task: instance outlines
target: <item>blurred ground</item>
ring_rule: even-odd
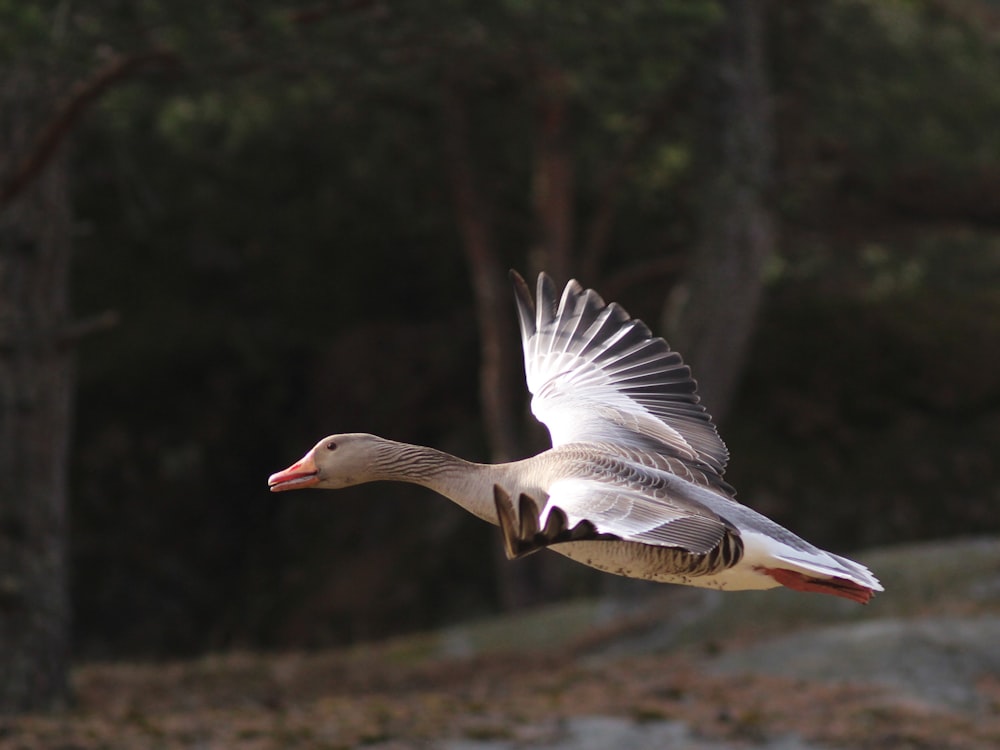
[[[639,587],[617,600],[583,601],[350,650],[270,655],[237,653],[163,664],[89,664],[75,671],[78,705],[60,717],[30,716],[0,720],[0,749],[40,748],[338,748],[488,750],[523,748],[649,748],[812,750],[823,748],[982,748],[1000,746],[1000,540],[991,538],[885,549],[858,556],[878,573],[888,590],[866,608],[833,598],[780,592],[725,594],[674,587]]]

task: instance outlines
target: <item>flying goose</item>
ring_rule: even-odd
[[[429,487],[480,518],[500,527],[507,556],[513,559],[547,547],[580,563],[621,576],[724,590],[768,589],[783,586],[797,591],[825,593],[864,603],[884,588],[865,566],[818,548],[736,500],[734,489],[722,479],[729,453],[697,395],[696,384],[679,354],[616,303],[607,304],[597,293],[570,280],[560,297],[548,275],[539,274],[535,304],[524,280],[512,270],[532,412],[549,430],[553,447],[528,459],[500,464],[472,463],[429,447],[406,444],[363,433],[334,434],[318,442],[301,460],[269,477],[269,488],[275,492],[307,488],[335,489],[378,480],[407,482]]]

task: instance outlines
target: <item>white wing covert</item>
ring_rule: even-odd
[[[566,515],[570,526],[585,520],[592,523],[597,533],[611,535],[624,540],[680,548],[696,554],[704,554],[716,548],[730,527],[715,514],[695,504],[674,501],[666,491],[661,490],[652,498],[650,492],[611,485],[600,481],[570,478],[552,483],[548,502],[540,514],[540,524],[544,525],[553,508],[560,508]]]

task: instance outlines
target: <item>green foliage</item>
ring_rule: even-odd
[[[786,7],[777,14],[787,36],[778,36],[779,66],[774,70],[779,86],[788,86],[796,98],[798,107],[806,109],[813,138],[849,152],[850,159],[863,163],[868,178],[883,179],[906,165],[924,165],[951,170],[965,170],[993,163],[1000,147],[1000,131],[985,124],[1000,118],[1000,46],[995,38],[983,32],[975,18],[947,12],[938,2],[840,0],[822,8]]]
[[[19,3],[15,0],[3,0],[0,4],[0,61],[9,62],[31,49],[43,46],[48,40],[47,18],[42,8],[32,4]]]

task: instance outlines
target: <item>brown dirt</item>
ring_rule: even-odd
[[[166,664],[95,664],[80,667],[75,674],[77,705],[59,716],[28,716],[0,719],[0,750],[48,750],[214,748],[350,748],[377,744],[381,748],[421,748],[442,738],[519,739],[529,743],[540,730],[570,716],[617,715],[639,721],[682,720],[702,736],[750,747],[772,737],[795,734],[810,742],[861,749],[930,748],[975,749],[1000,746],[1000,711],[972,715],[931,706],[868,684],[834,685],[788,678],[754,676],[739,680],[704,674],[698,665],[705,649],[638,657],[587,659],[591,641],[538,655],[508,654],[444,660],[388,646],[331,652],[270,655],[234,654]],[[1000,710],[999,682],[980,686]]]

